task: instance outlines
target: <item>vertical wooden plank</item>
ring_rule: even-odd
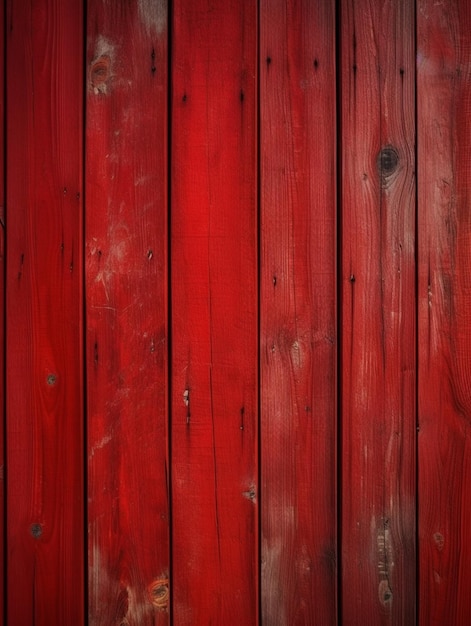
[[[417,16],[418,38],[417,76],[418,102],[419,232],[419,473],[419,519],[420,625],[452,624],[463,626],[471,623],[471,608],[468,589],[471,576],[471,549],[469,539],[471,524],[471,453],[470,430],[471,409],[470,394],[471,340],[471,218],[469,213],[471,168],[471,88],[469,79],[471,71],[471,5],[465,0],[454,0],[444,4],[425,0],[419,0]]]
[[[336,188],[335,25],[334,2],[262,0],[260,13],[261,259],[261,354],[262,590],[262,620],[271,625],[302,624],[335,624],[337,620],[336,454]]]
[[[238,0],[229,3],[224,0],[174,1],[172,97],[172,233],[171,237],[172,341],[172,475],[174,622],[175,626],[202,624],[257,624],[257,304],[256,125],[256,4]]]
[[[167,333],[167,2],[88,0],[88,65],[86,155],[86,272],[88,424],[89,622],[94,625],[125,624],[139,626],[169,623],[169,574],[167,388],[168,341]]]
[[[81,2],[54,0],[43,2],[16,0],[8,3],[7,18],[7,219],[8,225],[7,268],[7,475],[8,609],[6,623],[20,626],[62,624],[83,624],[84,610],[83,446],[82,255],[82,170],[83,98],[82,93],[83,7]]]
[[[415,428],[415,212],[414,5],[407,0],[343,0],[341,18],[341,79],[342,101],[341,124],[342,158],[342,345],[341,360],[342,382],[342,618],[344,624],[415,624]]]

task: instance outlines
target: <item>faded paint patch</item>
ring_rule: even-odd
[[[107,434],[109,435],[106,435],[98,442],[93,446],[92,447],[90,451],[89,458],[90,459],[93,457],[96,451],[105,447],[112,439],[112,435]]]
[[[261,570],[264,592],[262,599],[263,609],[267,624],[288,624],[287,613],[284,603],[284,594],[280,593],[280,589],[283,589],[284,577],[289,575],[283,562],[283,541],[281,537],[275,541],[269,542],[265,539],[263,542]]]
[[[96,238],[87,243],[90,257],[94,257],[98,267],[95,279],[95,283],[101,283],[103,287],[106,300],[106,305],[110,305],[112,289],[112,282],[115,276],[128,276],[137,269],[131,263],[132,252],[134,241],[136,234],[130,233],[127,224],[110,224],[106,240],[106,245],[102,246]],[[110,310],[116,310],[113,306]]]
[[[147,601],[145,590],[143,589],[137,590],[129,584],[127,588],[129,596],[129,604],[126,618],[130,624],[140,624],[149,623],[153,616],[155,608]]]
[[[378,567],[380,579],[378,589],[378,594],[379,600],[383,607],[387,607],[391,605],[393,600],[393,592],[391,586],[391,582],[394,565],[394,558],[392,542],[388,519],[382,521],[381,525],[377,532]]]
[[[115,573],[114,569],[108,561],[103,556],[98,545],[97,522],[89,524],[89,535],[91,540],[90,563],[90,605],[89,614],[90,624],[119,624],[123,626],[129,624],[143,624],[154,623],[156,609],[164,610],[168,607],[161,605],[165,599],[168,604],[168,578],[164,577],[155,581],[149,587],[132,585],[128,580],[118,579],[114,576],[110,576],[111,572]],[[154,583],[158,583],[157,589],[158,594],[151,597],[150,593]],[[114,598],[115,602],[111,604],[103,601],[103,598]],[[167,586],[166,590],[162,588],[166,580]]]
[[[113,77],[113,70],[115,58],[115,45],[105,38],[100,35],[96,40],[94,56],[90,64],[89,73],[89,90],[96,94],[107,94]]]
[[[138,0],[138,4],[139,16],[149,33],[153,31],[160,35],[164,32],[167,26],[167,2],[164,0]]]

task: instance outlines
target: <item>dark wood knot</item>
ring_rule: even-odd
[[[387,177],[393,174],[396,170],[398,166],[399,160],[399,155],[397,151],[394,147],[390,146],[385,146],[380,152],[378,156],[378,163],[377,163],[379,172],[382,177]]]

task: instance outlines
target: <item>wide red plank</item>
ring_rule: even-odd
[[[336,417],[336,151],[335,2],[263,0],[260,9],[260,82],[261,262],[261,464],[262,506],[261,585],[263,623],[282,626],[300,624],[335,624],[337,620]]]
[[[7,588],[7,624],[18,626],[72,624],[84,624],[83,432],[82,291],[82,162],[83,100],[82,86],[83,8],[81,1],[50,0],[46,2],[15,1],[7,4],[7,213],[8,233],[7,260],[7,351],[6,364],[8,513],[7,518],[8,565]]]
[[[469,77],[471,70],[471,6],[467,0],[455,0],[445,3],[422,0],[418,3],[417,76],[418,83],[419,265],[419,524],[420,624],[424,626],[448,624],[463,626],[471,624],[471,605],[469,597],[469,581],[471,577],[471,548],[469,540],[471,525],[471,450],[470,431],[471,409],[471,226],[470,204],[471,156],[471,88]]]
[[[85,258],[86,277],[88,432],[89,623],[95,625],[123,624],[140,626],[169,623],[169,537],[167,467],[168,448],[167,351],[167,11],[166,2],[88,0],[87,27],[86,209]]]
[[[175,625],[218,624],[244,626],[257,623],[257,338],[256,85],[256,4],[238,0],[229,3],[225,0],[176,0],[173,6],[171,190],[172,204],[171,242],[172,340],[172,471],[173,618]]]
[[[407,0],[389,1],[343,0],[341,10],[341,136],[342,156],[341,179],[342,199],[341,235],[342,309],[341,394],[342,506],[341,529],[342,553],[342,624],[411,625],[415,623],[415,432],[415,247],[414,5]]]

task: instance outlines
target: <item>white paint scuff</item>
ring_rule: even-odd
[[[167,26],[167,3],[163,0],[138,0],[138,4],[139,16],[142,22],[146,27],[149,32],[155,31],[157,35],[161,35],[165,30]]]

